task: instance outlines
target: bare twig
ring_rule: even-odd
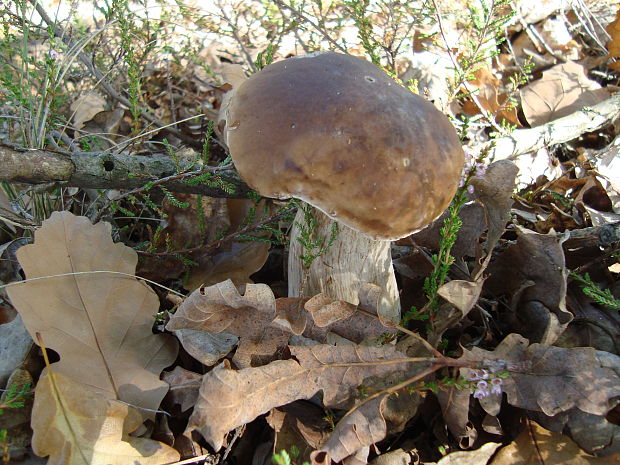
[[[592,107],[585,107],[572,114],[537,127],[526,129],[520,129],[479,146],[473,147],[474,151],[485,148],[489,149],[489,160],[494,161],[502,159],[513,159],[522,154],[536,151],[543,148],[573,140],[588,132],[598,130],[610,124],[620,116],[620,92],[606,100]]]
[[[294,15],[302,22],[310,25],[318,32],[323,36],[323,38],[331,44],[338,50],[343,53],[348,53],[346,49],[331,37],[327,33],[324,28],[310,20],[306,15],[292,7],[280,0],[271,0],[282,9],[287,9]]]

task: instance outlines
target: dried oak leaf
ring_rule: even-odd
[[[509,246],[487,269],[490,275],[486,282],[485,289],[496,295],[503,294],[511,298],[510,307],[514,313],[506,320],[509,330],[522,333],[531,340],[548,344],[552,344],[564,330],[572,319],[572,315],[566,308],[567,271],[565,267],[565,259],[560,237],[553,233],[544,235],[522,228],[517,228],[517,241]]]
[[[502,235],[504,231],[506,224],[510,219],[510,211],[513,204],[512,195],[516,185],[516,179],[519,169],[514,163],[508,160],[500,160],[490,165],[485,175],[481,178],[472,178],[472,184],[475,189],[476,196],[484,205],[486,220],[488,227],[487,238],[483,248],[489,255]]]
[[[108,398],[104,394],[59,373],[53,373],[53,380],[48,372],[37,384],[31,424],[33,430],[32,447],[35,453],[40,456],[50,456],[47,465],[124,465],[130,463],[136,465],[158,465],[177,462],[180,456],[177,451],[162,443],[149,439],[134,437],[128,435],[142,424],[141,414],[135,409],[125,403]]]
[[[339,421],[334,430],[320,449],[312,453],[313,464],[324,463],[327,456],[336,463],[355,454],[384,439],[387,434],[387,425],[382,413],[388,396],[384,395],[365,403],[360,407],[348,413]],[[320,461],[314,459],[320,457]]]
[[[181,411],[185,411],[194,406],[198,397],[198,392],[202,379],[202,375],[185,369],[177,365],[171,372],[164,372],[162,378],[170,385],[170,389],[168,393],[167,397],[172,403],[180,406]]]
[[[450,453],[440,459],[436,464],[437,465],[485,465],[501,444],[492,442],[488,442],[478,449],[466,451],[458,451]],[[435,465],[430,463],[424,465]]]
[[[503,389],[510,404],[520,408],[542,412],[549,417],[576,407],[582,411],[595,415],[605,415],[614,405],[620,395],[620,357],[588,347],[572,348],[568,349],[536,343],[528,346],[528,340],[514,333],[506,337],[493,352],[474,347],[471,351],[465,350],[462,359],[486,363],[492,366],[508,365],[516,367],[503,382]],[[501,402],[501,396],[488,396],[486,404],[481,404],[490,415],[498,411],[497,403]]]
[[[607,48],[611,57],[620,58],[620,7],[616,13],[616,17],[611,23],[607,25],[606,29],[611,39],[607,44]],[[615,62],[610,64],[609,67],[619,72],[620,68],[620,61]]]
[[[467,449],[473,446],[478,436],[478,432],[473,423],[469,420],[470,392],[462,389],[460,390],[454,387],[451,387],[445,390],[440,390],[435,394],[440,404],[443,417],[449,430],[458,441],[461,448]]]
[[[75,216],[68,212],[54,212],[35,234],[34,244],[23,247],[16,253],[28,279],[47,277],[11,287],[8,291],[10,299],[22,317],[24,324],[35,341],[39,332],[46,346],[60,354],[60,361],[50,365],[55,372],[96,389],[107,396],[145,409],[156,410],[169,386],[158,378],[161,371],[175,360],[177,352],[177,341],[167,335],[152,334],[153,318],[159,307],[158,296],[147,285],[133,277],[137,260],[136,252],[122,244],[113,242],[110,235],[111,228],[108,223],[91,224],[88,218]],[[145,413],[148,418],[155,414]]]
[[[520,90],[523,110],[528,122],[534,127],[568,115],[586,106],[592,106],[609,98],[610,94],[608,90],[602,87],[595,81],[591,80],[586,76],[585,69],[582,65],[568,61],[568,62],[557,65],[544,72],[542,78],[527,85]]]
[[[603,458],[590,456],[580,450],[578,446],[565,436],[548,431],[535,423],[531,422],[511,444],[499,450],[488,465],[538,465],[542,463],[547,464],[578,465],[617,465],[618,457],[609,457]]]
[[[243,296],[230,279],[208,287],[202,287],[191,293],[179,307],[165,328],[172,331],[189,329],[214,333],[228,333],[241,339],[233,360],[236,365],[243,368],[262,363],[264,358],[268,359],[287,343],[290,333],[272,323],[276,316],[276,300],[270,288],[263,284],[246,284]],[[211,358],[219,358],[218,354],[210,353]]]
[[[299,399],[308,399],[322,389],[324,404],[329,407],[342,407],[366,378],[405,370],[410,366],[406,357],[391,346],[375,347],[315,345],[289,348],[296,359],[278,360],[261,367],[233,370],[226,361],[205,375],[199,393],[199,398],[188,424],[188,431],[198,430],[216,451],[221,448],[228,432],[253,420],[273,408],[287,404]]]
[[[360,286],[359,307],[342,301],[335,301],[321,294],[309,299],[290,298],[276,299],[268,286],[263,284],[246,284],[243,296],[232,281],[228,280],[217,284],[199,289],[190,294],[172,317],[166,328],[172,331],[190,329],[215,333],[227,333],[239,337],[240,341],[233,362],[241,368],[262,364],[286,345],[291,334],[302,335],[322,343],[328,343],[330,332],[356,343],[389,332],[395,332],[394,328],[381,325],[377,312],[377,295],[372,285]]]
[[[576,408],[565,411],[553,417],[549,417],[540,412],[529,412],[530,418],[551,431],[563,434],[571,438],[580,448],[593,455],[605,457],[620,453],[620,426],[607,420],[605,416],[593,415],[582,411]]]

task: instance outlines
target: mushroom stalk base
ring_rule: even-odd
[[[376,241],[361,233],[339,223],[339,233],[334,242],[323,255],[314,260],[306,275],[300,257],[304,251],[298,240],[301,232],[297,224],[304,224],[304,214],[300,208],[295,218],[291,233],[288,266],[288,292],[290,297],[311,297],[319,293],[324,293],[333,299],[346,301],[355,305],[359,304],[358,291],[363,284],[368,283],[377,284],[383,291],[380,301],[378,311],[382,317],[395,322],[400,322],[400,300],[391,255],[390,241]],[[315,208],[312,213],[317,222],[316,234],[321,237],[329,238],[334,221]]]

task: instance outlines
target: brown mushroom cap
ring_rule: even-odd
[[[417,231],[438,217],[447,208],[456,190],[465,158],[459,140],[449,120],[430,103],[396,83],[376,66],[360,58],[331,52],[324,52],[284,60],[266,67],[241,84],[233,94],[225,114],[226,123],[225,136],[233,160],[242,178],[261,195],[278,198],[296,197],[309,203],[343,224],[377,239],[397,239]]]

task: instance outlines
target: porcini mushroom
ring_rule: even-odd
[[[321,234],[329,235],[328,221],[335,220],[342,224],[338,237],[327,253],[314,261],[302,290],[301,248],[295,239],[298,232],[292,231],[289,265],[289,296],[312,295],[321,291],[333,298],[356,303],[359,286],[367,282],[376,284],[383,289],[380,312],[392,318],[397,318],[399,307],[398,291],[391,262],[389,241],[404,237],[422,228],[439,216],[449,204],[457,188],[464,158],[459,139],[449,120],[431,104],[395,82],[378,67],[360,58],[332,52],[319,52],[274,63],[259,71],[235,89],[224,112],[225,123],[224,138],[236,167],[243,179],[261,195],[280,199],[294,197],[309,203],[325,214],[330,220],[316,212]],[[304,221],[298,213],[297,221]]]

